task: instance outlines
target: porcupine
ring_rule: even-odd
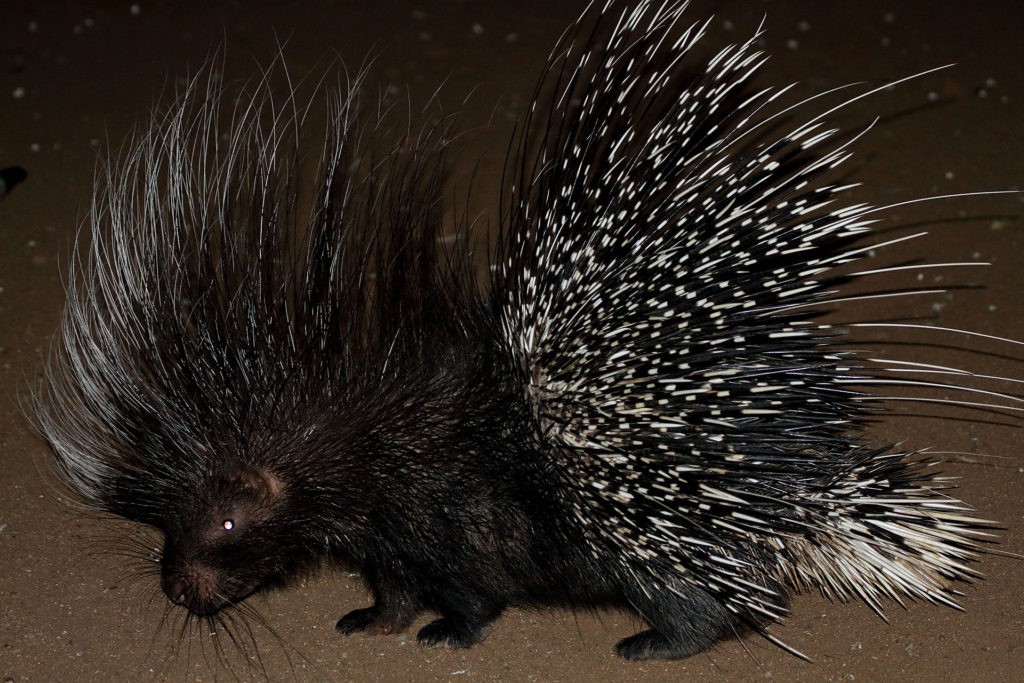
[[[355,121],[357,83],[337,100],[320,183],[303,225],[289,141],[301,133],[303,114],[293,100],[277,110],[265,91],[237,109],[223,143],[217,124],[219,108],[196,83],[109,171],[93,211],[91,247],[71,268],[66,311],[39,402],[39,423],[72,490],[100,510],[150,525],[163,534],[160,564],[162,590],[193,616],[226,625],[221,612],[327,562],[357,567],[374,595],[374,606],[347,613],[336,625],[343,633],[401,631],[423,610],[440,614],[417,637],[431,646],[470,647],[507,606],[630,607],[651,627],[620,642],[616,652],[630,659],[690,656],[740,629],[761,627],[784,616],[791,593],[812,586],[834,598],[860,597],[877,611],[887,596],[955,605],[951,582],[972,580],[978,537],[987,529],[909,454],[869,444],[862,429],[877,400],[868,389],[892,380],[844,344],[845,330],[813,319],[845,276],[836,269],[859,259],[874,207],[833,205],[846,186],[818,182],[850,154],[818,117],[769,143],[758,140],[779,119],[760,114],[782,91],[745,92],[763,57],[752,40],[720,50],[695,77],[681,66],[704,27],[681,28],[684,3],[636,3],[600,33],[612,9],[592,10],[565,34],[553,54],[509,161],[506,208],[489,288],[479,290],[466,247],[444,248],[443,160],[451,132],[447,121],[419,129],[392,150],[376,154]]]

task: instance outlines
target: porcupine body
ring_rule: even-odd
[[[842,188],[817,180],[848,156],[817,118],[768,143],[759,113],[777,94],[748,92],[744,85],[763,58],[750,42],[722,50],[699,72],[683,60],[702,30],[681,26],[683,6],[641,4],[601,18],[612,27],[592,32],[596,10],[568,32],[556,50],[508,171],[508,199],[491,287],[480,292],[465,248],[444,249],[443,157],[451,134],[446,122],[413,130],[401,145],[380,151],[357,123],[355,87],[337,101],[319,183],[305,212],[294,182],[293,139],[303,116],[293,103],[278,109],[264,90],[236,110],[225,139],[218,126],[219,107],[197,83],[110,171],[93,213],[92,243],[71,269],[68,303],[40,407],[40,424],[70,485],[93,506],[162,531],[161,585],[171,600],[212,621],[259,589],[280,585],[327,562],[357,567],[373,593],[374,605],[342,617],[340,631],[401,631],[424,609],[441,617],[419,631],[420,641],[456,647],[473,645],[507,606],[632,607],[652,628],[619,642],[618,653],[630,658],[689,656],[738,630],[780,619],[792,591],[812,586],[835,598],[861,597],[877,610],[883,597],[952,603],[949,583],[972,578],[973,539],[984,528],[903,453],[872,445],[861,434],[879,372],[843,345],[843,331],[812,319],[842,279],[832,270],[857,259],[873,209],[835,204]]]

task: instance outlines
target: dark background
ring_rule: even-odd
[[[153,578],[132,580],[119,557],[94,552],[121,530],[119,523],[85,518],[67,503],[50,469],[47,450],[21,414],[28,386],[37,379],[62,303],[61,279],[73,235],[88,213],[94,166],[108,138],[115,149],[157,101],[224,44],[229,78],[252,78],[283,43],[292,72],[306,74],[338,57],[353,67],[375,54],[368,80],[371,90],[393,84],[421,104],[444,81],[440,99],[470,127],[459,156],[462,161],[480,159],[474,210],[493,210],[506,140],[556,37],[581,9],[581,2],[279,2],[138,2],[93,1],[0,3],[0,166],[22,165],[31,177],[0,202],[0,680],[207,680],[231,675],[213,666],[210,640],[193,634],[172,652],[181,618],[173,612],[160,629],[166,603]],[[963,612],[926,605],[888,606],[888,626],[862,604],[834,605],[814,594],[796,599],[791,617],[771,632],[816,660],[808,665],[754,635],[683,662],[626,663],[610,654],[613,643],[641,627],[631,614],[508,611],[480,647],[456,652],[421,649],[410,635],[343,638],[332,629],[336,618],[369,600],[357,578],[332,572],[254,602],[279,637],[253,626],[263,664],[271,677],[310,680],[490,680],[1009,680],[1024,670],[1024,561],[988,554],[978,566],[988,579],[964,589]],[[951,62],[956,66],[853,104],[830,119],[846,129],[860,129],[882,114],[843,173],[863,185],[853,198],[880,204],[961,191],[1020,189],[1024,178],[1024,6],[1019,0],[964,2],[693,2],[693,21],[714,13],[703,50],[746,39],[766,16],[765,45],[772,57],[756,79],[759,86],[800,82],[793,99],[857,80],[874,85]],[[928,261],[987,261],[989,268],[922,272],[923,283],[986,284],[936,295],[878,301],[847,310],[847,317],[934,316],[937,323],[1024,340],[1024,277],[1020,195],[911,204],[888,212],[882,227],[903,235],[928,227],[931,235],[886,254],[885,262],[918,256]],[[889,416],[871,428],[876,440],[955,453],[945,472],[964,478],[957,494],[1005,526],[999,549],[1024,553],[1024,461],[1020,423],[974,411],[893,403],[897,413],[939,412],[944,419]],[[952,335],[927,337],[932,347],[899,349],[902,358],[967,366],[976,372],[1021,377],[1022,349]],[[970,346],[990,353],[954,353],[945,346]],[[822,110],[814,103],[799,116]]]

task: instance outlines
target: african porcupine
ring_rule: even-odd
[[[843,159],[842,148],[815,159],[805,152],[829,138],[812,123],[770,145],[755,145],[749,118],[769,96],[747,101],[741,87],[759,59],[751,44],[725,50],[688,88],[675,64],[700,33],[697,27],[673,42],[680,9],[639,6],[599,45],[551,64],[554,115],[536,156],[526,141],[513,171],[504,242],[489,297],[475,292],[466,260],[439,252],[442,210],[435,158],[446,147],[443,126],[349,180],[346,105],[307,229],[294,228],[295,200],[277,151],[291,126],[257,132],[244,115],[222,156],[201,133],[213,131],[214,106],[196,124],[182,104],[116,172],[97,213],[93,257],[76,275],[42,424],[72,485],[99,507],[153,525],[165,533],[163,588],[197,615],[209,615],[326,558],[360,566],[378,602],[339,621],[343,631],[400,629],[422,608],[442,614],[420,634],[428,642],[468,646],[506,605],[632,605],[656,628],[619,645],[625,656],[686,656],[743,624],[757,625],[782,614],[791,585],[813,584],[836,595],[900,595],[946,600],[946,578],[967,578],[974,524],[952,500],[933,492],[902,454],[868,448],[858,434],[874,372],[840,344],[840,330],[810,322],[809,306],[827,301],[831,268],[857,258],[849,242],[865,231],[869,208],[827,209],[839,188],[805,185]]]

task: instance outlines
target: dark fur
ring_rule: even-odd
[[[340,632],[401,632],[423,610],[440,615],[418,633],[426,644],[468,648],[508,606],[633,607],[652,628],[619,642],[617,653],[631,659],[690,656],[733,632],[782,616],[791,588],[813,584],[838,597],[904,594],[939,601],[944,580],[968,578],[975,522],[959,514],[921,513],[906,500],[948,501],[900,454],[866,447],[857,429],[872,407],[847,382],[872,378],[829,326],[802,326],[836,280],[801,273],[812,257],[832,267],[854,259],[843,251],[858,234],[822,207],[837,189],[804,185],[821,173],[799,139],[730,149],[736,173],[701,176],[729,146],[711,148],[750,110],[740,108],[744,73],[722,70],[687,80],[673,70],[651,96],[616,104],[637,55],[646,76],[680,12],[673,4],[654,27],[622,35],[606,49],[585,20],[564,38],[546,74],[546,88],[509,163],[510,193],[496,275],[488,292],[479,291],[462,228],[446,250],[444,171],[451,121],[399,129],[395,147],[376,148],[384,123],[358,131],[351,100],[334,107],[327,157],[307,215],[297,188],[300,109],[293,98],[275,108],[264,84],[240,100],[227,151],[218,146],[220,109],[196,83],[111,170],[95,215],[90,256],[73,265],[69,302],[40,418],[68,481],[93,505],[162,531],[162,585],[169,598],[201,617],[212,617],[259,590],[288,583],[326,563],[359,568],[375,603],[339,619]],[[705,99],[656,163],[644,144],[683,111],[677,93],[718,86],[726,97]],[[846,519],[903,522],[937,560],[895,588],[885,583],[885,561],[913,564],[921,552],[896,525],[869,534]],[[654,371],[675,373],[683,362],[703,401],[691,402],[649,378]],[[558,331],[538,351],[521,340],[546,322],[523,315],[540,298]],[[736,202],[768,210],[750,225],[742,213],[716,232],[713,218]],[[705,279],[696,249],[723,236],[720,264]],[[686,292],[657,336],[646,334],[674,287]],[[615,192],[654,179],[668,167],[672,185],[634,195]],[[607,228],[607,244],[590,241],[597,217],[637,216]],[[635,356],[616,380],[606,380],[621,346]],[[584,49],[616,68],[576,69]],[[637,135],[612,164],[610,148],[630,130]],[[560,234],[542,216],[547,210],[572,220]],[[722,369],[736,371],[725,384],[703,386]],[[781,254],[761,238],[766,229],[786,247]],[[633,424],[637,402],[653,428]],[[675,432],[657,426],[664,414],[679,421]],[[802,202],[815,208],[808,218],[790,207]],[[694,257],[692,270],[664,256]]]

